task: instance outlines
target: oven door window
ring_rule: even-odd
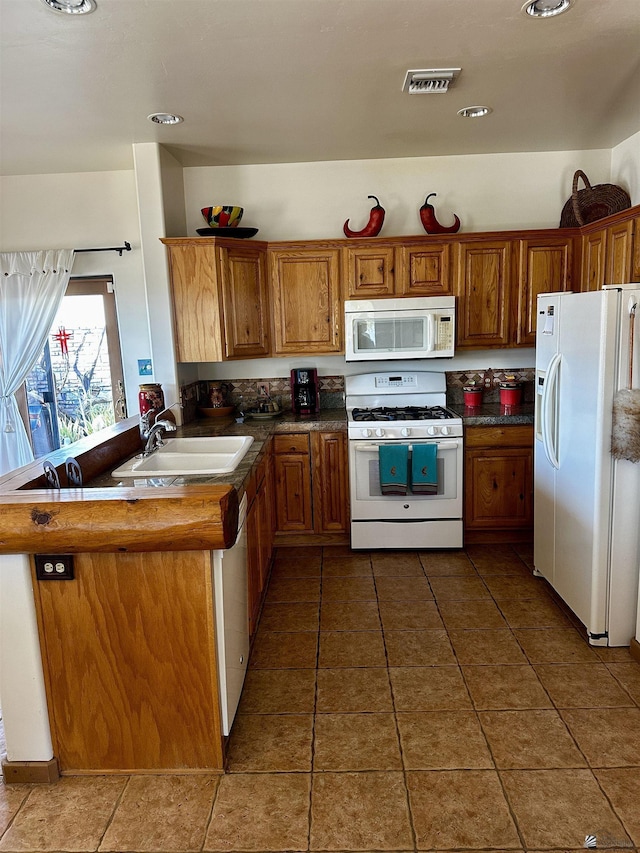
[[[380,486],[378,443],[353,441],[350,447],[350,469],[352,514],[353,518],[390,518],[395,516],[405,518],[430,518],[460,517],[462,500],[462,439],[438,442],[437,467],[437,494],[412,494],[410,484],[406,495],[383,495]],[[411,462],[411,450],[409,456],[409,469]]]
[[[414,317],[354,319],[354,352],[379,353],[392,352],[416,352],[426,349],[428,332],[426,317]]]

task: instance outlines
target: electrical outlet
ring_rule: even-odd
[[[73,555],[35,555],[36,576],[38,580],[70,580],[74,579]]]

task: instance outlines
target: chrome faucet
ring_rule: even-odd
[[[143,455],[149,455],[159,447],[164,446],[164,441],[163,434],[165,430],[171,432],[176,430],[176,425],[171,421],[162,419],[155,422],[153,426],[145,433],[146,443],[143,451]]]

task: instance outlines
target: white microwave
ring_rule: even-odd
[[[366,361],[396,359],[417,359],[441,357],[453,357],[455,341],[455,296],[403,298],[345,301],[345,312],[346,361]]]

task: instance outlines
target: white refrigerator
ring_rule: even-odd
[[[540,294],[537,304],[534,475],[534,573],[544,576],[586,627],[592,645],[627,646],[635,631],[640,555],[640,465],[611,455],[612,411],[615,392],[628,386],[631,354],[634,388],[640,375],[637,353],[632,351],[634,306],[640,298],[640,284],[611,286],[597,292]]]

